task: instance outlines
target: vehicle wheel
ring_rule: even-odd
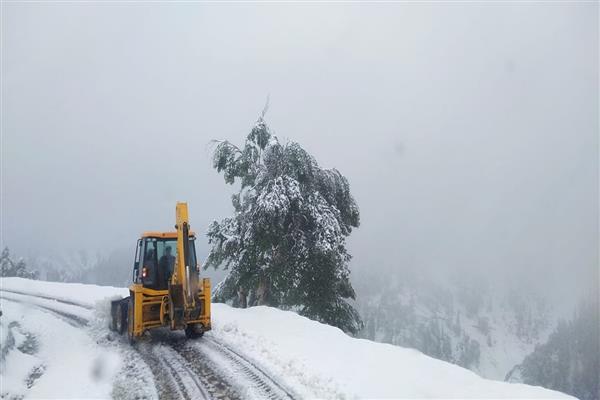
[[[188,339],[194,339],[202,337],[204,333],[203,329],[201,324],[189,324],[185,329],[185,334]]]
[[[128,304],[122,301],[117,305],[116,309],[114,321],[115,329],[119,334],[123,334],[127,328],[128,316]]]

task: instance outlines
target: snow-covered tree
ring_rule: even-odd
[[[600,309],[598,299],[594,297],[581,302],[576,313],[571,321],[561,321],[546,343],[535,347],[535,351],[526,357],[521,365],[517,366],[524,383],[535,385],[539,385],[571,394],[582,400],[596,400],[600,398]]]
[[[265,304],[298,311],[302,315],[336,326],[348,332],[357,332],[362,325],[361,317],[347,301],[356,297],[349,279],[350,272],[348,266],[351,257],[346,248],[346,238],[359,223],[359,209],[351,194],[347,179],[337,169],[322,169],[313,157],[296,142],[282,143],[272,135],[262,116],[248,135],[242,149],[227,141],[217,142],[213,157],[213,167],[223,174],[227,184],[240,183],[240,191],[232,196],[234,215],[212,223],[208,231],[209,243],[213,245],[204,267],[222,267],[229,270],[227,277],[215,290],[215,299],[222,301],[231,301],[241,307]]]
[[[1,255],[0,256],[0,276],[4,277],[7,276],[12,276],[11,274],[13,273],[14,267],[13,263],[9,256],[10,256],[8,247],[5,247],[2,251]]]
[[[15,262],[10,258],[10,253],[8,247],[5,247],[0,255],[0,276],[5,277],[19,277],[33,279],[37,279],[37,271],[28,271],[25,261],[22,258]]]

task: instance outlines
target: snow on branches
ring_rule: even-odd
[[[0,255],[0,277],[18,277],[32,279],[37,279],[38,275],[38,271],[28,271],[25,261],[21,258],[16,262],[11,259],[10,254],[8,247],[5,247]]]
[[[356,332],[362,325],[359,315],[345,300],[355,296],[349,280],[348,263],[351,257],[346,248],[346,238],[359,223],[359,208],[351,195],[347,179],[337,170],[320,168],[315,158],[294,142],[283,144],[273,135],[261,116],[248,135],[242,149],[227,141],[218,141],[213,154],[213,167],[224,175],[225,182],[229,184],[240,183],[240,192],[232,196],[234,215],[212,223],[208,231],[209,243],[213,246],[204,267],[224,268],[230,270],[228,275],[215,292],[215,298],[220,301],[231,301],[238,306],[267,304],[297,311],[314,319],[335,325],[349,332]]]

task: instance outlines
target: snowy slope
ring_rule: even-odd
[[[414,398],[503,398],[507,397],[536,398],[559,397],[563,394],[534,387],[487,380],[466,369],[426,356],[416,350],[349,337],[337,328],[315,322],[291,312],[287,312],[264,307],[258,307],[242,310],[219,305],[214,309],[219,321],[215,326],[215,333],[262,362],[279,375],[292,379],[302,385],[315,388],[314,396],[329,398],[333,397],[348,398],[387,398],[391,397]]]
[[[294,313],[266,307],[256,307],[249,309],[235,309],[223,304],[213,304],[213,330],[194,345],[202,346],[204,341],[214,338],[224,343],[303,398],[407,398],[568,398],[564,394],[537,387],[487,380],[466,369],[424,355],[416,350],[349,337],[336,328],[315,322]],[[92,388],[84,397],[106,397],[111,393],[109,381],[114,377],[105,371],[119,371],[122,361],[118,355],[100,351],[83,329],[48,321],[51,317],[41,312],[32,314],[14,303],[2,300],[1,307],[9,311],[2,317],[3,353],[6,346],[5,330],[10,322],[19,321],[40,338],[43,348],[48,348],[48,354],[39,351],[37,357],[41,360],[53,360],[55,366],[69,366],[69,370],[58,368],[52,379],[59,386],[66,387],[72,383],[71,370],[79,371],[78,381],[70,396],[78,397],[77,387],[87,385]],[[2,297],[19,296],[6,291],[17,291],[81,303],[98,310],[107,306],[106,298],[126,294],[127,289],[74,284],[66,284],[31,281],[17,278],[3,278],[0,286]],[[44,395],[51,397],[60,392],[60,388],[41,385],[43,377],[27,393],[22,383],[27,376],[20,369],[30,371],[38,360],[29,360],[12,350],[2,362],[1,379],[7,386],[33,397]],[[63,332],[70,332],[69,342],[62,341]],[[98,367],[96,360],[101,356],[100,364],[111,368]],[[38,300],[51,303],[51,299]],[[88,373],[98,370],[102,373]]]
[[[359,335],[370,340],[402,346],[416,348],[433,357],[451,362],[470,369],[483,377],[496,380],[504,380],[508,372],[534,350],[536,345],[544,342],[555,325],[548,305],[542,298],[526,289],[518,291],[491,285],[485,280],[466,276],[460,280],[406,276],[402,280],[390,273],[379,277],[368,276],[358,279],[357,290],[358,296],[357,307],[364,319],[365,328]]]
[[[83,330],[49,314],[20,304],[1,300],[0,304],[3,314],[0,319],[2,358],[0,365],[0,397],[16,398],[25,394],[30,398],[108,398],[111,392],[115,375],[119,368],[120,358],[117,353],[98,347],[92,337]]]

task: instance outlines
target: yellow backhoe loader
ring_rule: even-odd
[[[199,272],[200,268],[196,258],[194,242],[195,234],[190,230],[187,203],[178,202],[176,206],[176,232],[144,232],[137,243],[133,271],[133,283],[129,288],[130,296],[111,302],[111,329],[122,334],[127,332],[131,343],[153,328],[168,327],[172,330],[184,330],[188,339],[202,336],[204,332],[211,329],[210,279],[205,278],[200,281]]]

